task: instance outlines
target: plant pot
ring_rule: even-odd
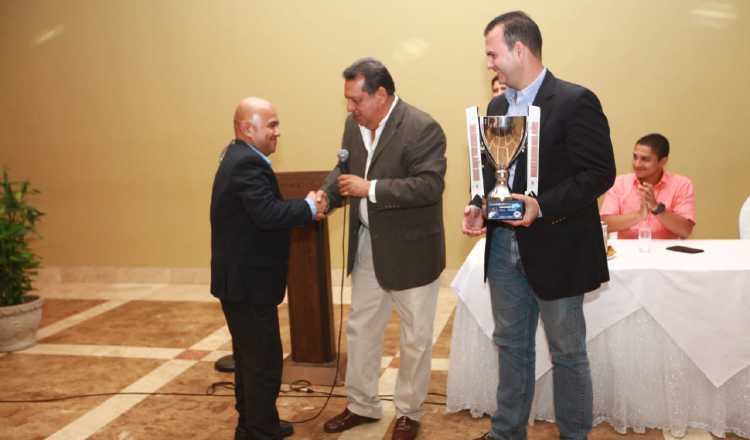
[[[23,298],[27,301],[17,305],[0,307],[0,352],[4,352],[21,350],[33,346],[36,342],[36,334],[42,315],[43,298],[38,296],[27,296]]]

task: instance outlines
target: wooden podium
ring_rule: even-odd
[[[291,356],[284,360],[282,383],[291,383],[297,380],[306,380],[316,385],[330,385],[335,381],[343,384],[345,368],[345,358],[340,359],[338,377],[336,377],[336,361],[329,242],[327,218],[302,228],[292,228],[287,292],[291,340]],[[285,199],[303,199],[309,191],[319,189],[329,171],[297,172],[276,173],[282,194]]]

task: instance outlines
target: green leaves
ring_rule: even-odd
[[[44,214],[37,209],[29,205],[26,200],[28,195],[38,194],[37,190],[32,189],[28,181],[16,182],[11,182],[8,177],[7,170],[3,170],[3,178],[0,184],[0,246],[0,306],[16,305],[22,303],[24,294],[31,290],[31,276],[36,274],[35,268],[39,267],[41,260],[29,249],[29,242],[36,234],[35,226],[37,221]]]

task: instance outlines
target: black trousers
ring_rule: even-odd
[[[281,382],[283,356],[277,309],[277,305],[258,305],[241,302],[232,302],[221,300],[222,307],[232,338],[233,353],[235,362],[235,386],[236,408],[239,415],[238,428],[244,428],[251,439],[268,440],[280,438],[279,434],[280,426],[276,404]]]

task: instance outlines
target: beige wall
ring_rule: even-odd
[[[272,156],[276,171],[328,169],[333,165],[345,114],[341,70],[357,57],[369,55],[382,59],[391,70],[401,97],[429,112],[442,124],[448,136],[448,164],[445,215],[449,267],[458,267],[473,243],[460,234],[460,217],[468,193],[463,109],[470,105],[485,106],[489,98],[489,75],[484,66],[482,29],[488,20],[507,9],[523,8],[537,20],[544,34],[544,62],[557,76],[586,85],[598,94],[610,121],[619,173],[628,171],[633,141],[646,132],[659,131],[670,137],[673,147],[669,168],[694,179],[698,200],[697,238],[737,238],[737,210],[750,192],[750,163],[747,137],[748,111],[742,104],[750,100],[745,81],[750,75],[750,3],[744,0],[726,1],[505,1],[439,2],[425,0],[364,2],[347,0],[324,1],[76,0],[0,1],[0,165],[8,166],[15,178],[28,178],[43,191],[37,202],[47,214],[40,228],[44,238],[35,246],[47,265],[94,265],[195,267],[209,264],[208,208],[211,184],[220,150],[231,138],[231,116],[238,99],[254,93],[274,101],[282,120],[283,138],[278,152]],[[340,266],[339,238],[332,244],[333,266]],[[332,219],[332,237],[340,237],[340,212]]]

